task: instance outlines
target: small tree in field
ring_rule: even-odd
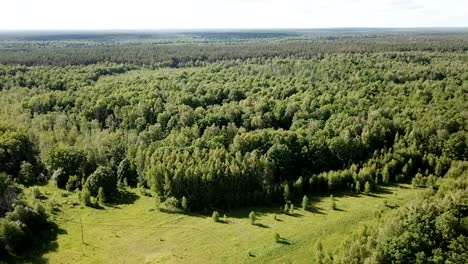
[[[283,213],[288,214],[289,212],[289,207],[288,203],[286,203],[283,210]]]
[[[256,220],[256,216],[254,211],[252,211],[251,213],[250,211],[249,218],[250,220],[252,225],[254,225]]]
[[[337,209],[336,208],[335,200],[334,199],[333,195],[330,195],[330,208],[333,210]]]
[[[305,210],[307,209],[309,202],[309,200],[307,196],[305,195],[304,195],[301,205],[302,205],[302,209]]]
[[[86,206],[90,206],[91,204],[91,195],[88,189],[87,188],[83,188],[81,197],[82,199],[83,204]]]
[[[369,195],[371,191],[371,186],[369,182],[370,181],[366,181],[364,188],[364,191],[366,195]]]
[[[100,205],[104,205],[106,203],[106,199],[103,187],[99,187],[98,192],[98,201]]]
[[[185,196],[183,196],[181,200],[181,206],[184,212],[187,212],[188,210],[188,204],[187,200]]]
[[[212,215],[212,220],[215,222],[219,222],[219,213],[216,211],[214,211]]]
[[[361,182],[357,181],[355,187],[356,193],[360,193],[361,192],[361,188],[360,183]]]

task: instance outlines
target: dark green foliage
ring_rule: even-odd
[[[31,184],[35,182],[35,179],[34,172],[32,164],[26,161],[23,161],[21,164],[20,168],[19,175],[18,175],[21,182],[25,184]]]
[[[16,256],[23,254],[27,250],[42,243],[54,232],[54,226],[47,218],[44,208],[38,205],[35,209],[21,205],[16,205],[13,211],[7,213],[5,218],[0,219],[0,251],[7,255]]]
[[[467,147],[466,116],[467,103],[466,90],[467,55],[463,52],[467,42],[467,36],[453,32],[437,36],[405,31],[406,37],[383,34],[367,38],[368,33],[356,33],[334,40],[304,38],[278,41],[239,41],[227,45],[218,39],[201,44],[199,39],[165,40],[164,45],[137,40],[130,45],[112,40],[86,42],[87,49],[78,41],[41,42],[41,49],[36,48],[37,43],[24,40],[13,41],[6,49],[0,49],[0,78],[2,107],[15,110],[14,114],[4,110],[1,118],[29,129],[27,134],[3,125],[0,153],[0,169],[17,178],[21,162],[26,161],[32,165],[35,176],[55,174],[59,188],[66,188],[71,175],[76,175],[82,181],[100,166],[111,167],[119,181],[133,187],[139,184],[157,194],[163,202],[170,197],[190,200],[190,210],[201,210],[205,208],[229,208],[299,201],[305,195],[338,193],[345,190],[366,191],[365,182],[373,186],[411,181],[419,170],[424,180],[424,186],[431,186],[450,169],[452,161],[465,160]],[[49,172],[43,172],[34,152],[36,144]],[[39,67],[18,66],[18,62],[27,65],[47,65]],[[71,179],[69,189],[78,187]],[[16,116],[31,116],[26,121]],[[117,44],[113,49],[108,49],[108,44]],[[323,33],[335,36],[343,33]],[[15,155],[4,155],[13,151]]]
[[[99,187],[98,191],[98,195],[97,196],[98,202],[100,205],[104,205],[106,202],[106,198],[105,193],[103,187]]]
[[[27,134],[16,129],[14,127],[3,122],[0,122],[0,172],[4,172],[14,177],[19,176],[21,181],[22,180],[26,181],[33,180],[29,178],[34,172],[33,166],[36,162],[35,151],[33,144],[27,135]],[[22,172],[28,175],[19,175],[23,166],[26,166]],[[27,162],[30,164],[27,165],[23,162]]]
[[[14,186],[10,176],[2,172],[0,172],[0,217],[3,217],[5,213],[12,210],[13,209],[13,205],[16,200],[17,194]]]
[[[111,168],[103,166],[99,166],[96,171],[91,174],[86,181],[85,187],[90,193],[92,197],[97,197],[99,188],[104,188],[104,193],[107,197],[111,197],[117,190],[117,178],[114,172]]]
[[[117,173],[117,177],[119,181],[123,182],[127,182],[128,186],[135,187],[137,184],[137,176],[136,171],[132,170],[131,165],[128,159],[124,158],[119,164],[118,166]]]
[[[59,145],[50,149],[44,161],[49,171],[61,170],[61,173],[56,176],[55,180],[58,187],[64,189],[66,188],[66,185],[70,176],[74,175],[81,176],[85,173],[87,164],[87,159],[85,153],[73,147],[63,145]]]

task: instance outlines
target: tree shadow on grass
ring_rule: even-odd
[[[35,248],[28,251],[21,257],[11,257],[11,263],[35,263],[42,264],[49,263],[47,259],[44,258],[44,254],[49,252],[53,252],[58,250],[57,238],[59,234],[67,234],[67,231],[58,227],[55,223],[50,223],[50,227],[49,232],[45,233],[40,240],[40,244],[35,246]],[[6,263],[10,263],[7,259]]]
[[[322,208],[312,205],[310,206],[305,210],[311,213],[318,214],[326,215],[325,214],[327,213],[324,213]]]
[[[277,242],[277,243],[285,245],[292,245],[292,244],[288,239],[280,237]]]
[[[114,205],[124,205],[133,204],[137,199],[138,201],[139,197],[136,193],[130,192],[126,190],[120,190],[117,194],[112,197],[112,198],[109,202],[109,204]]]
[[[264,224],[260,223],[255,223],[252,225],[262,228],[270,228],[270,227]]]

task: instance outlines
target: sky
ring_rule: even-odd
[[[468,27],[468,0],[3,0],[0,6],[0,30],[71,29],[79,30],[118,29],[225,29],[283,28],[325,28],[348,27]]]

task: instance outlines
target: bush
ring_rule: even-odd
[[[212,215],[212,220],[215,222],[219,222],[219,213],[216,211],[214,211]]]
[[[256,221],[256,215],[254,211],[252,211],[251,213],[250,211],[249,217],[251,224],[254,225]]]
[[[85,186],[89,191],[92,196],[97,196],[98,194],[99,187],[103,188],[107,197],[111,197],[117,190],[117,178],[111,168],[102,166],[99,166],[89,177],[86,181]]]
[[[33,173],[33,168],[32,164],[26,161],[23,161],[21,164],[19,174],[20,183],[21,182],[24,184],[31,184],[35,182],[34,171]]]
[[[309,200],[307,196],[305,195],[304,195],[301,205],[302,205],[302,209],[305,210],[307,209],[309,202]]]
[[[183,196],[181,201],[181,205],[182,209],[184,212],[188,212],[188,204],[187,200],[185,196]]]
[[[165,201],[160,204],[159,203],[158,209],[163,212],[174,213],[181,213],[182,211],[179,207],[179,202],[177,198],[173,197],[170,197],[165,200]]]
[[[90,206],[91,204],[91,194],[87,188],[85,188],[87,187],[83,188],[81,195],[81,199],[84,205],[86,206]]]
[[[75,176],[70,176],[67,182],[66,186],[66,190],[69,191],[73,191],[81,187],[81,181],[78,176],[74,175]]]

